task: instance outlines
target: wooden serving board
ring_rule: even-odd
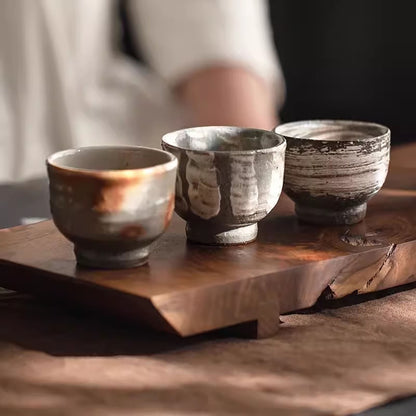
[[[254,337],[265,337],[273,334],[278,330],[279,313],[285,313],[312,306],[320,296],[339,298],[352,293],[366,293],[405,284],[416,280],[416,191],[407,189],[385,189],[371,201],[365,221],[354,226],[330,227],[325,228],[299,223],[294,215],[292,203],[283,195],[277,207],[259,226],[258,241],[247,245],[230,247],[213,247],[187,244],[183,221],[175,216],[168,231],[157,244],[148,265],[140,268],[116,271],[94,270],[77,267],[71,245],[56,229],[51,221],[0,231],[0,286],[15,290],[37,294],[149,325],[156,329],[186,336],[244,323],[239,329]],[[400,171],[396,170],[391,175],[393,183],[399,182]]]

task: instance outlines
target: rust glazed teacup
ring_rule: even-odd
[[[367,201],[377,193],[383,185],[388,171],[390,150],[390,131],[387,127],[374,123],[338,120],[312,120],[294,122],[280,125],[273,130],[284,136],[287,142],[284,190],[295,203],[297,217],[306,222],[325,225],[353,224],[361,221],[366,216]]]
[[[61,233],[74,244],[74,250],[78,264],[90,267],[103,268],[126,268],[140,266],[147,262],[152,243],[164,232],[170,221],[174,206],[174,192],[177,161],[170,153],[155,149],[131,146],[112,146],[108,147],[88,147],[58,152],[50,156],[47,160],[50,194],[50,206],[54,222]]]
[[[276,204],[280,196],[283,184],[284,163],[286,143],[283,137],[272,132],[263,130],[233,127],[216,127],[212,126],[186,129],[166,134],[162,140],[162,147],[177,156],[179,163],[176,185],[176,196],[175,211],[187,221],[186,230],[188,240],[202,244],[223,245],[247,243],[256,239],[257,233],[257,222],[266,216]]]

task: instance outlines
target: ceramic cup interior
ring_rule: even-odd
[[[326,225],[354,224],[362,220],[366,215],[367,201],[379,191],[383,184],[388,171],[390,147],[390,130],[386,127],[375,123],[341,120],[309,120],[289,123],[278,126],[274,131],[285,136],[287,141],[285,181],[284,188],[287,194],[294,200],[296,212],[299,218],[307,222]]]
[[[115,147],[109,146],[107,147],[87,147],[76,149],[65,150],[51,155],[47,160],[48,164],[65,169],[83,171],[116,171],[144,169],[171,163],[174,159],[171,154],[157,149],[129,146]]]
[[[306,139],[320,141],[327,141],[331,142],[338,141],[360,141],[382,137],[389,133],[389,129],[383,125],[367,122],[343,120],[309,120],[305,121],[300,121],[283,124],[275,128],[276,132],[290,138]]]
[[[256,151],[264,152],[270,151],[274,151],[276,147],[283,145],[285,141],[283,137],[265,130],[233,127],[220,127],[210,126],[208,127],[190,128],[166,134],[163,138],[163,143],[181,150],[188,150],[206,152],[242,152],[244,153]]]
[[[76,257],[79,264],[96,268],[125,268],[138,266],[147,262],[152,243],[164,232],[170,221],[174,205],[174,191],[177,163],[176,158],[171,154],[162,150],[132,146],[110,146],[108,147],[90,147],[66,150],[51,155],[47,160],[47,165],[50,188],[50,203],[52,215],[57,228],[73,243]]]
[[[277,203],[283,184],[284,156],[286,144],[284,138],[272,132],[258,129],[241,128],[235,127],[210,126],[182,130],[166,134],[162,140],[162,147],[171,152],[179,159],[179,164],[176,187],[176,212],[187,221],[186,231],[188,239],[193,242],[217,245],[239,244],[253,241],[257,235],[257,222],[266,216]]]

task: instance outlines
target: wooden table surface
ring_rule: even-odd
[[[0,195],[2,195],[0,202],[0,211],[3,217],[1,224],[9,226],[16,225],[17,216],[32,216],[37,217],[48,216],[47,197],[47,192],[45,192],[44,181],[36,181],[26,187],[25,185],[0,187]],[[408,190],[409,191],[416,190],[416,144],[412,144],[401,147],[395,148],[392,151],[391,174],[386,183],[385,187]],[[406,414],[401,412],[406,409],[410,412],[416,413],[416,400],[407,400],[400,405],[394,404],[381,409],[368,412],[368,415],[399,414]],[[403,181],[403,174],[405,174],[406,180]],[[390,413],[385,413],[388,409]],[[37,189],[36,193],[33,189]]]
[[[311,307],[322,297],[336,299],[355,293],[360,294],[378,291],[413,282],[416,278],[416,211],[410,208],[416,205],[416,193],[408,186],[412,175],[403,174],[398,167],[392,167],[389,181],[406,183],[407,189],[385,187],[369,203],[365,220],[352,226],[317,226],[299,222],[294,214],[293,202],[283,193],[276,207],[259,225],[258,238],[252,244],[223,247],[187,243],[184,231],[184,222],[175,214],[168,229],[155,246],[148,265],[138,268],[119,270],[101,270],[79,267],[75,261],[72,244],[57,230],[52,221],[12,229],[4,231],[0,242],[0,284],[7,288],[30,293],[100,312],[101,314],[144,323],[156,329],[184,336],[190,336],[239,324],[239,330],[256,337],[270,337],[278,330],[278,315]]]

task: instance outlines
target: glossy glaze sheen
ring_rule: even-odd
[[[176,212],[188,222],[187,227],[188,238],[193,241],[210,244],[237,244],[254,240],[257,234],[256,223],[267,215],[276,204],[281,193],[283,182],[285,143],[283,138],[273,133],[261,130],[230,127],[203,127],[177,131],[163,136],[162,146],[178,158],[179,164],[176,188]]]
[[[379,191],[385,180],[388,171],[390,148],[390,132],[386,127],[371,123],[348,121],[318,120],[314,121],[303,121],[285,124],[277,127],[275,131],[285,136],[287,143],[285,179],[284,187],[287,194],[295,201],[297,213],[303,220],[325,224],[349,224],[358,222],[365,217],[367,201]]]
[[[110,268],[133,267],[147,262],[151,243],[165,231],[170,221],[174,205],[174,185],[177,162],[170,154],[158,150],[136,147],[94,147],[60,152],[50,157],[47,162],[50,185],[50,200],[51,210],[55,224],[64,235],[75,244],[75,251],[79,263],[88,266]]]

